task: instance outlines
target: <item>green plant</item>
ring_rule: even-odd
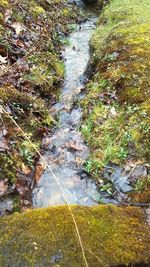
[[[86,172],[90,173],[92,166],[92,162],[93,161],[87,160],[85,164],[85,168]]]
[[[68,26],[68,30],[71,31],[75,31],[77,28],[77,24],[69,24]]]
[[[24,140],[21,145],[20,148],[19,147],[21,158],[22,156],[24,161],[25,160],[28,165],[32,166],[34,162],[34,158],[33,158],[35,154],[35,151],[32,145],[28,140]],[[39,146],[39,143],[37,143],[35,144],[34,145],[38,150]]]
[[[134,191],[140,193],[144,191],[146,189],[150,188],[150,176],[146,177],[145,179],[145,177],[138,179],[134,185]]]
[[[81,132],[82,130],[82,133],[86,140],[88,140],[90,138],[92,126],[92,122],[90,121],[88,121],[87,124],[82,125]]]
[[[126,158],[128,154],[128,150],[123,147],[120,147],[118,153],[117,151],[117,156],[121,161],[126,159]]]
[[[107,183],[103,185],[100,187],[100,192],[104,192],[105,190],[108,194],[112,195],[112,184],[111,183]]]

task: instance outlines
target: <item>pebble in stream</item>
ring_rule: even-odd
[[[47,151],[44,156],[45,159],[60,183],[70,204],[94,205],[93,197],[97,198],[98,193],[94,182],[88,178],[89,179],[81,179],[80,174],[83,168],[83,165],[89,154],[89,150],[77,128],[80,123],[82,112],[80,108],[73,109],[73,102],[83,87],[80,78],[83,74],[87,66],[89,59],[89,42],[95,26],[96,17],[94,14],[74,32],[70,36],[69,41],[70,45],[66,47],[64,52],[66,75],[61,97],[61,101],[52,109],[57,115],[59,111],[59,126],[50,137],[50,144]],[[44,207],[52,205],[60,205],[65,203],[58,185],[50,171],[46,170],[33,192],[33,203],[34,207]]]

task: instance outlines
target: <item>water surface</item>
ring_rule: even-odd
[[[98,195],[97,189],[95,183],[84,173],[83,168],[85,162],[89,155],[89,150],[81,134],[78,129],[81,122],[82,112],[81,108],[74,107],[74,101],[78,99],[78,97],[84,86],[82,83],[81,78],[87,67],[89,60],[90,53],[89,52],[89,43],[95,27],[95,23],[97,18],[96,13],[86,11],[88,17],[87,21],[78,26],[75,32],[72,33],[69,38],[69,45],[65,47],[63,54],[65,66],[65,79],[63,89],[61,93],[61,101],[51,108],[51,113],[59,115],[59,122],[57,128],[49,138],[50,139],[49,146],[44,156],[44,157],[52,171],[54,175],[47,168],[33,192],[33,203],[34,207],[44,207],[52,205],[60,205],[65,203],[60,189],[54,177],[55,176],[59,181],[68,201],[70,204],[93,205],[95,204],[94,198]]]

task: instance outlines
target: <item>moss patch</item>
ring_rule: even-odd
[[[66,206],[62,207],[41,209],[27,212],[23,214],[17,214],[10,216],[4,217],[0,219],[1,231],[1,244],[0,249],[1,253],[0,262],[2,267],[15,264],[16,267],[21,265],[26,266],[68,266],[84,266],[81,253],[70,214]],[[150,262],[149,254],[150,246],[148,239],[149,229],[144,222],[144,214],[141,209],[133,208],[118,208],[111,206],[102,206],[91,208],[74,206],[73,210],[80,232],[87,259],[89,266],[110,266],[114,264],[125,263],[123,264],[134,263],[139,261]]]

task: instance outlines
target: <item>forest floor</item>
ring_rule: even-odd
[[[67,41],[67,36],[74,28],[79,21],[80,14],[75,5],[69,5],[65,0],[57,1],[38,1],[34,0],[30,1],[11,1],[3,0],[0,4],[0,99],[1,111],[0,128],[0,199],[2,208],[1,213],[6,209],[10,212],[12,211],[25,210],[32,207],[31,194],[34,184],[34,178],[36,174],[42,173],[42,170],[36,170],[35,164],[39,157],[35,151],[33,145],[42,152],[44,145],[42,141],[45,135],[49,133],[51,129],[56,123],[52,117],[49,110],[52,104],[57,102],[59,95],[59,90],[63,81],[64,75],[64,67],[61,50],[64,45]],[[28,139],[32,140],[32,145]],[[16,124],[11,120],[15,120]]]

